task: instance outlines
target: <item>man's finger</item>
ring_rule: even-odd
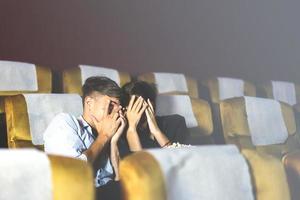
[[[118,119],[119,115],[119,113],[117,112],[113,114],[112,118],[114,121]]]
[[[119,127],[121,124],[121,118],[119,118],[116,122],[116,127]]]
[[[92,122],[95,124],[99,123],[99,122],[95,116],[91,115]]]
[[[120,106],[115,105],[113,108],[112,113],[115,113],[120,111],[122,107],[119,105]]]
[[[109,113],[110,99],[106,99],[105,101],[104,110],[104,116],[107,116]]]

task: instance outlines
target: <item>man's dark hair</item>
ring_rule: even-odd
[[[98,76],[92,76],[87,79],[82,87],[82,96],[83,102],[86,97],[90,95],[94,92],[98,92],[104,95],[111,96],[109,97],[114,97],[120,99],[122,95],[122,91],[121,89],[116,82],[106,77]]]
[[[127,106],[129,104],[130,98],[131,95],[135,95],[143,97],[143,99],[147,101],[148,98],[155,106],[156,95],[157,97],[157,91],[155,85],[153,84],[148,83],[144,81],[135,80],[125,84],[122,88],[124,95],[125,95],[123,99],[122,104],[123,106]]]

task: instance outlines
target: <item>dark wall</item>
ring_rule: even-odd
[[[56,68],[69,68],[80,64],[91,64],[112,67],[135,74],[152,71],[161,71],[182,72],[200,79],[215,75],[234,76],[256,81],[271,79],[298,81],[300,74],[300,28],[299,24],[300,14],[299,10],[300,1],[294,0],[183,0],[122,0],[118,1],[84,0],[0,0],[0,59],[30,62]]]

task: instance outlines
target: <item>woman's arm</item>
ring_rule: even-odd
[[[133,95],[128,105],[126,114],[128,122],[128,129],[126,135],[126,139],[127,139],[130,151],[140,151],[142,148],[139,137],[137,131],[137,126],[140,120],[142,115],[147,107],[147,105],[142,97],[135,98],[137,97]]]
[[[148,102],[148,106],[145,112],[146,112],[146,115],[149,128],[151,133],[162,148],[163,147],[170,145],[171,143],[169,139],[167,137],[160,129],[158,126],[155,116],[154,109],[149,99],[146,101]]]

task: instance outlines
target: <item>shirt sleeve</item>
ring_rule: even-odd
[[[44,147],[46,153],[78,158],[83,160],[87,160],[85,155],[81,153],[85,150],[84,144],[78,134],[80,128],[77,121],[75,117],[68,114],[62,113],[56,116],[51,122],[44,133]]]

